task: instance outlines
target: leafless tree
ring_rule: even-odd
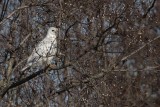
[[[160,81],[159,77],[160,59],[160,17],[159,13],[160,7],[160,1],[156,0],[74,0],[13,0],[0,0],[0,61],[0,106],[5,107],[11,107],[15,106],[24,107],[30,106],[37,107],[106,107],[122,107],[126,106],[131,107],[160,107]],[[53,26],[59,28],[58,43],[58,52],[53,64],[46,65],[39,70],[28,69],[25,73],[20,71],[25,65],[28,57],[38,42],[42,40],[45,36],[49,27]]]

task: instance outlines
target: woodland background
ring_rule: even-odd
[[[160,105],[160,0],[0,0],[0,106],[3,107],[159,107]],[[44,38],[49,27],[54,26],[59,28],[58,45],[58,51],[60,54],[55,61],[57,65],[51,66],[47,66],[36,72],[29,70],[25,74],[20,71],[25,65],[26,59],[31,53],[36,44]]]

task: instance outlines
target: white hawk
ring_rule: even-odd
[[[27,69],[32,66],[36,65],[40,66],[43,65],[44,62],[48,64],[49,64],[53,61],[52,60],[55,56],[57,52],[57,39],[56,41],[58,34],[58,28],[52,27],[50,27],[45,38],[41,41],[40,42],[34,49],[32,53],[28,58],[26,66],[20,71],[23,71]]]

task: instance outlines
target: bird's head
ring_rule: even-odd
[[[56,37],[58,34],[58,28],[54,27],[50,27],[48,31],[48,36],[51,36],[56,38]]]

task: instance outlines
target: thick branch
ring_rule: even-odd
[[[63,69],[72,65],[69,64],[67,65],[61,67],[51,68],[50,69],[50,65],[46,66],[45,68],[38,71],[26,77],[21,79],[21,80],[14,82],[12,83],[11,81],[8,85],[7,83],[7,86],[0,90],[1,91],[0,94],[0,99],[4,97],[3,96],[8,92],[8,90],[16,87],[19,86],[24,83],[27,82],[32,79],[38,76],[43,73],[44,73],[48,70],[58,70]]]

